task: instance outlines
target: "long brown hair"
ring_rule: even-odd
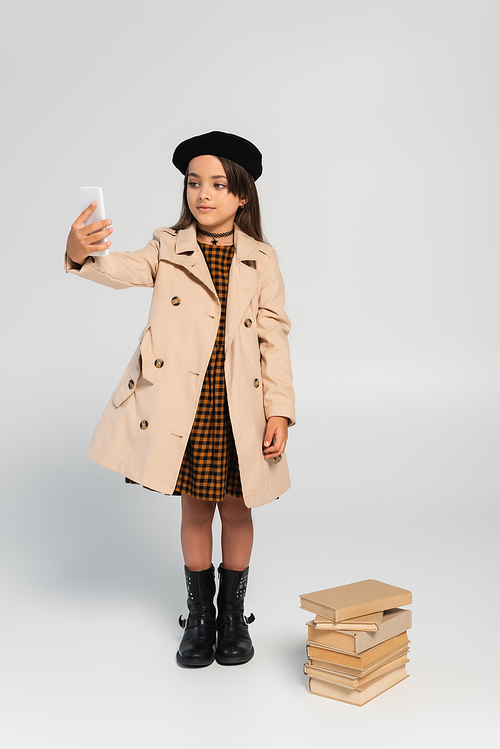
[[[262,230],[260,206],[255,181],[250,173],[243,167],[233,161],[223,157],[218,157],[223,167],[227,180],[228,192],[239,198],[245,198],[246,204],[238,209],[235,216],[235,222],[242,231],[258,241],[265,242]],[[186,229],[195,220],[188,206],[187,195],[188,171],[185,172],[181,213],[177,223],[170,228],[176,230]]]

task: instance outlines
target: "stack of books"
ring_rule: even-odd
[[[316,614],[314,620],[308,622],[307,659],[303,672],[308,676],[308,691],[313,694],[361,706],[408,677],[405,666],[408,662],[409,642],[407,631],[412,627],[411,610],[399,608],[412,602],[411,591],[375,580],[364,580],[358,582],[305,594],[300,596],[300,608]]]

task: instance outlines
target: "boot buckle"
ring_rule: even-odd
[[[246,625],[251,624],[255,619],[255,617],[253,613],[248,617],[243,614],[243,620]]]
[[[178,622],[181,627],[181,628],[186,629],[187,623],[187,619],[184,619],[180,614]]]

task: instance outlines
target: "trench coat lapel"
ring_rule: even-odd
[[[258,245],[253,239],[244,233],[235,225],[235,233],[234,237],[235,249],[229,276],[225,337],[225,346],[226,354],[232,342],[237,328],[257,288],[259,280],[259,272],[244,261],[256,261],[259,256]]]
[[[194,276],[210,290],[217,300],[218,296],[209,270],[202,252],[198,244],[196,236],[196,225],[192,224],[186,229],[179,231],[175,245],[176,263],[186,268],[186,270]]]

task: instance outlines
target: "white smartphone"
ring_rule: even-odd
[[[86,226],[94,222],[100,221],[106,218],[104,204],[103,191],[101,187],[97,186],[85,186],[79,188],[80,206],[81,211],[88,207],[91,202],[95,201],[97,204],[94,210],[85,223]],[[109,252],[109,248],[102,250],[97,250],[89,254],[95,256],[106,256]],[[102,244],[108,240],[102,239],[95,244]]]

